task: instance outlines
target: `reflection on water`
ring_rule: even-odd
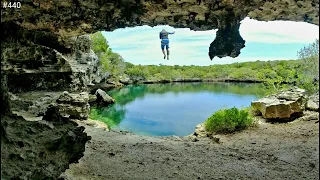
[[[162,136],[173,135],[184,136],[192,133],[196,125],[205,121],[211,114],[220,109],[225,108],[237,107],[239,108],[249,106],[251,102],[261,96],[260,84],[230,83],[176,83],[172,84],[162,84],[134,85],[126,86],[118,90],[114,90],[107,92],[116,100],[116,104],[102,108],[91,108],[91,118],[103,121],[115,128],[119,128],[123,130],[128,130],[140,134]]]

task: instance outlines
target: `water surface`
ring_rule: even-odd
[[[259,95],[261,86],[260,84],[230,83],[175,83],[173,84],[160,84],[134,85],[126,86],[120,89],[109,91],[108,94],[115,98],[116,103],[108,107],[100,108],[92,108],[91,117],[113,124],[112,128],[118,128],[122,130],[127,130],[139,134],[161,136],[175,135],[180,136],[190,135],[194,130],[196,125],[203,122],[216,111],[223,108],[240,107],[248,107],[252,101],[257,99]]]

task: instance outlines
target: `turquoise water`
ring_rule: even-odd
[[[116,103],[108,107],[92,108],[94,119],[98,119],[113,124],[112,128],[118,128],[122,130],[127,130],[139,134],[159,136],[166,136],[171,135],[184,136],[193,133],[196,125],[205,121],[212,114],[219,109],[235,107],[248,107],[252,101],[258,99],[261,84],[227,83],[176,83],[174,84],[161,84],[139,85],[132,85],[116,90],[109,91],[108,94],[115,98]]]

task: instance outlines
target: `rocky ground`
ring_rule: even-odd
[[[135,135],[129,132],[117,131],[106,131],[102,128],[98,128],[80,122],[81,125],[85,126],[85,130],[93,139],[86,144],[86,149],[83,156],[77,164],[71,164],[69,169],[60,177],[63,179],[86,180],[115,179],[119,180],[126,179],[218,179],[319,179],[319,113],[307,111],[305,116],[294,121],[286,123],[273,123],[265,122],[261,118],[256,126],[241,132],[228,135],[217,135],[214,141],[206,137],[202,138],[180,137],[155,137]]]

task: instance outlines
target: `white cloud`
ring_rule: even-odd
[[[281,21],[271,21],[267,22],[259,21],[247,18],[246,18],[241,22],[240,31],[241,35],[246,41],[264,43],[308,43],[312,42],[319,37],[319,27],[315,25],[310,24],[303,22]]]
[[[103,32],[108,41],[111,48],[116,52],[123,56],[126,61],[136,64],[147,64],[184,65],[199,65],[222,64],[237,62],[264,60],[289,59],[296,53],[296,49],[292,49],[293,53],[286,55],[280,53],[281,49],[269,49],[267,53],[266,51],[256,51],[261,54],[254,53],[255,58],[248,52],[257,50],[251,49],[245,49],[239,57],[235,58],[226,57],[221,59],[216,57],[211,62],[208,56],[208,49],[210,44],[214,39],[217,30],[203,31],[192,31],[188,28],[183,28],[175,29],[169,26],[158,26],[154,27],[144,26],[139,27],[119,29],[112,32]],[[259,43],[259,47],[263,48],[263,44],[279,44],[287,53],[290,44],[294,43],[304,45],[313,42],[319,35],[318,26],[301,22],[278,21],[266,22],[261,22],[247,18],[242,21],[240,28],[240,33],[247,43]],[[160,46],[159,32],[164,28],[168,31],[175,31],[175,35],[170,35],[170,51],[171,53],[169,61],[163,59],[163,55]]]

